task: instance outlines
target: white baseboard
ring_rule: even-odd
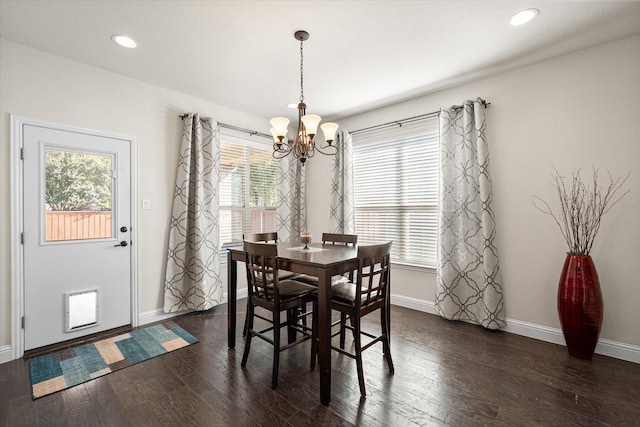
[[[140,313],[139,318],[139,326],[165,320],[189,312],[189,311],[178,312],[174,313],[164,313],[163,309],[159,308],[159,309],[152,310]],[[237,299],[247,298],[248,290],[245,288],[238,290],[237,295]],[[223,303],[227,303],[227,294],[226,291],[223,295]]]
[[[506,321],[506,326],[502,331],[565,346],[565,341],[561,330],[559,329],[507,318]],[[633,345],[605,339],[599,339],[594,353],[636,363],[640,363],[640,346]],[[392,295],[391,300],[391,304],[432,314],[436,314],[435,306],[434,302],[398,295]]]
[[[0,364],[8,362],[12,360],[13,360],[13,355],[12,348],[9,344],[4,346],[0,346]]]
[[[400,295],[391,294],[391,304],[419,311],[426,312],[432,314],[437,314],[435,308],[435,303],[433,302]]]
[[[512,319],[506,319],[506,326],[502,331],[561,345],[565,345],[564,339],[560,329],[549,327]],[[600,339],[596,348],[595,353],[640,364],[640,346],[633,345],[605,339]],[[392,295],[391,304],[436,315],[434,302],[398,295]],[[168,319],[184,313],[164,313],[162,308],[141,313],[139,317],[139,325],[147,324]],[[12,346],[8,345],[0,346],[0,364],[13,360]],[[248,289],[238,289],[238,299],[246,298]],[[226,302],[226,292],[222,301]]]
[[[596,347],[595,353],[604,355],[640,364],[640,346],[633,345],[605,339],[599,339],[598,343]]]
[[[248,290],[245,286],[244,288],[240,289],[237,290],[237,299],[240,299],[247,298],[248,294]],[[223,301],[227,302],[227,294],[225,291],[224,295],[224,299]]]
[[[151,310],[140,313],[138,325],[140,326],[152,323],[169,319],[188,312],[189,311],[170,313],[164,313],[163,309],[159,309]]]

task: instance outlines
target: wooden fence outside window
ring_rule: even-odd
[[[107,238],[112,237],[112,211],[46,211],[46,241],[56,241],[77,240]]]

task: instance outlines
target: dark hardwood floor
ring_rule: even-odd
[[[0,365],[0,417],[2,426],[275,426],[442,426],[640,426],[640,365],[598,355],[590,362],[569,357],[564,347],[502,332],[491,332],[470,324],[446,321],[436,316],[392,306],[392,351],[396,373],[391,377],[385,367],[380,344],[364,352],[365,375],[368,397],[360,399],[355,360],[333,353],[332,402],[328,408],[319,404],[318,373],[308,370],[310,342],[281,353],[279,388],[270,390],[271,346],[260,340],[254,340],[246,369],[240,367],[243,345],[239,327],[238,348],[230,352],[226,345],[226,304],[202,314],[178,316],[174,321],[200,339],[199,343],[116,372],[67,390],[32,401],[27,361],[23,359]],[[244,313],[239,313],[238,320],[244,320]]]

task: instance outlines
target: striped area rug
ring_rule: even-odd
[[[164,323],[142,328],[120,335],[101,340],[96,342],[63,349],[58,351],[34,358],[29,361],[29,366],[32,389],[32,398],[36,399],[80,384],[129,366],[198,342],[196,338],[170,320]]]

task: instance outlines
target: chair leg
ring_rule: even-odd
[[[248,329],[249,315],[249,305],[250,307],[249,296],[247,299],[247,307],[246,312],[245,321],[243,329],[243,336],[246,336],[249,328]]]
[[[345,349],[345,337],[346,327],[345,327],[347,319],[347,315],[345,313],[341,313],[340,316],[341,316],[340,325],[340,338],[339,345],[341,349]]]
[[[242,367],[246,366],[247,361],[250,350],[251,343],[253,336],[252,330],[253,330],[254,313],[254,309],[253,305],[249,303],[248,305],[247,312],[246,326],[247,332],[247,337],[245,341],[245,345],[241,365]]]
[[[317,302],[314,298],[312,305],[312,329],[311,352],[310,369],[314,370],[316,366],[318,349],[318,342],[317,344],[318,336]]]
[[[390,326],[391,316],[390,296],[387,294],[385,303],[384,307],[385,321],[388,340],[390,343],[391,324]],[[387,292],[388,294],[388,289]]]
[[[298,307],[299,313],[297,314],[301,316],[301,320],[302,326],[306,328],[307,326],[307,316],[306,316],[303,314],[307,312],[307,305],[306,301],[301,301],[301,305],[299,309]]]
[[[296,323],[297,316],[298,312],[298,308],[287,309],[286,318],[288,343],[293,343],[295,340],[296,342],[297,334],[296,330],[292,328]]]
[[[366,393],[365,386],[363,370],[362,354],[361,337],[361,329],[360,320],[361,320],[359,316],[349,316],[354,330],[354,336],[355,352],[357,368],[358,379],[361,396],[365,397]]]
[[[394,367],[390,350],[390,341],[389,318],[389,314],[387,311],[386,307],[380,310],[381,314],[381,321],[382,333],[384,337],[383,342],[383,353],[387,363],[389,369],[391,373],[394,373]]]
[[[272,376],[272,381],[271,388],[274,389],[277,387],[279,362],[280,346],[280,312],[274,309],[273,314],[273,328],[274,334],[273,338],[274,344]]]

